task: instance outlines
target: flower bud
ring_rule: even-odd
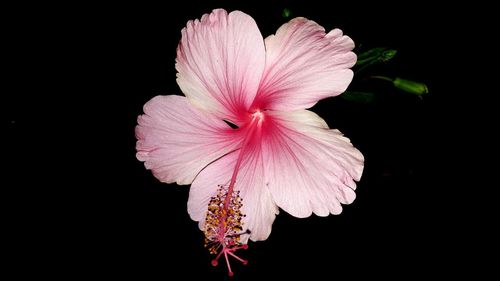
[[[418,95],[428,94],[428,90],[427,86],[423,83],[421,83],[409,80],[403,79],[397,77],[397,78],[394,79],[393,83],[395,87],[404,91]]]

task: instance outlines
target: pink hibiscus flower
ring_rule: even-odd
[[[247,263],[233,253],[238,249],[246,248],[248,239],[255,241],[267,239],[279,207],[295,217],[303,218],[314,214],[321,216],[342,213],[341,204],[350,204],[355,198],[355,181],[359,181],[363,168],[363,156],[338,130],[330,129],[324,120],[307,109],[323,98],[339,95],[346,90],[354,74],[349,68],[355,64],[354,43],[337,28],[327,33],[322,26],[304,18],[296,18],[280,27],[277,32],[264,40],[254,20],[240,11],[228,12],[218,9],[198,20],[188,22],[177,50],[177,81],[185,96],[157,96],[144,105],[144,115],[139,116],[136,129],[138,158],[160,181],[168,183],[191,184],[187,210],[206,236],[206,243],[211,252],[219,255],[211,262],[216,266],[218,258],[224,255],[231,275],[228,255]],[[225,121],[232,123],[239,128],[233,129]]]

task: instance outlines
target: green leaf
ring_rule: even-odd
[[[370,92],[349,91],[348,91],[345,91],[344,93],[339,96],[341,97],[348,101],[362,103],[372,103],[375,97],[375,94]]]
[[[397,53],[397,50],[391,49],[390,49],[382,52],[381,56],[379,58],[380,61],[384,62],[388,61],[394,57]]]
[[[362,53],[358,55],[358,59],[356,63],[356,66],[362,66],[364,65],[365,67],[375,63],[382,62],[386,62],[393,58],[397,53],[397,50],[384,48],[382,47],[377,47],[379,48],[374,48]]]
[[[373,48],[369,50],[362,53],[358,54],[358,62],[362,61],[363,62],[365,60],[370,59],[370,60],[375,58],[381,55],[384,50],[386,50],[386,48],[378,47],[377,48]]]
[[[284,8],[282,14],[283,17],[286,18],[290,17],[292,14],[291,10],[287,8]]]

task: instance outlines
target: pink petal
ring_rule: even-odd
[[[136,128],[136,136],[138,140],[136,146],[138,159],[145,162],[145,167],[151,170],[160,181],[169,183],[174,182],[181,184],[190,184],[199,171],[216,159],[234,150],[238,142],[235,130],[231,129],[221,120],[202,112],[191,106],[185,97],[171,95],[169,96],[156,96],[144,105],[145,114],[138,117],[138,124]]]
[[[363,168],[363,155],[337,130],[329,129],[323,119],[310,111],[302,110],[294,112],[274,112],[268,111],[268,134],[264,134],[263,145],[263,150],[266,179],[273,199],[279,207],[296,217],[306,217],[314,213],[320,216],[326,216],[331,213],[338,214],[342,211],[341,204],[350,204],[355,198],[355,191],[356,185],[354,180],[359,181]]]
[[[262,108],[286,111],[308,108],[312,107],[316,102],[324,98],[338,95],[346,90],[353,77],[353,73],[349,68],[356,63],[356,56],[351,50],[355,47],[353,42],[348,36],[343,36],[341,30],[335,29],[326,34],[324,28],[313,21],[302,18],[295,18],[278,29],[277,33],[266,38],[265,42],[266,50],[266,66],[264,74],[255,103]]]
[[[265,61],[265,52],[263,39],[255,22],[251,17],[239,11],[230,12],[229,16],[225,10],[218,9],[209,14],[205,14],[200,20],[190,21],[182,31],[182,38],[177,50],[176,68],[178,72],[177,81],[182,91],[192,103],[215,114],[221,118],[228,119],[237,124],[241,113],[246,111],[254,99],[263,72]]]
[[[260,148],[257,147],[246,153],[238,174],[235,186],[235,190],[240,190],[240,195],[243,199],[242,213],[246,215],[243,224],[244,231],[247,229],[251,230],[251,234],[242,236],[243,243],[249,238],[254,241],[265,240],[270,234],[272,224],[278,211],[277,207],[273,200],[264,180],[264,169]],[[207,208],[210,198],[216,194],[218,185],[228,185],[240,151],[236,151],[227,155],[211,164],[198,175],[191,186],[188,204],[188,212],[193,220],[199,221],[200,229],[204,229]]]

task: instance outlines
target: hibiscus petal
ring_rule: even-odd
[[[238,189],[243,200],[242,213],[246,215],[243,221],[243,231],[248,229],[251,231],[250,235],[243,235],[241,238],[244,244],[249,237],[254,241],[265,240],[269,236],[273,222],[278,211],[276,204],[272,200],[271,195],[264,180],[264,166],[262,160],[262,155],[259,148],[254,148],[245,154],[243,161],[240,167],[234,189],[236,192]],[[205,219],[210,198],[216,194],[218,185],[228,185],[238,158],[239,150],[227,155],[211,164],[198,175],[191,186],[188,204],[188,212],[193,220],[199,221],[199,226],[203,231],[205,224]]]
[[[318,101],[324,98],[338,95],[346,90],[353,77],[353,73],[349,68],[356,63],[356,56],[351,50],[355,47],[353,42],[348,36],[343,36],[341,30],[335,29],[326,34],[324,28],[313,21],[302,18],[295,18],[278,29],[277,33],[266,38],[265,42],[266,50],[266,66],[257,97],[256,103],[263,108],[286,111],[290,111],[312,107]]]
[[[341,204],[350,204],[355,198],[355,192],[356,184],[354,180],[359,181],[363,168],[363,155],[337,130],[328,129],[325,121],[311,111],[303,110],[294,112],[274,112],[268,111],[268,124],[266,129],[269,133],[264,135],[263,144],[263,152],[266,175],[266,180],[269,184],[269,189],[276,204],[290,214],[297,217],[306,217],[314,213],[320,216],[326,216],[331,213],[338,214],[342,211]]]
[[[227,118],[238,124],[241,112],[245,112],[253,101],[256,94],[265,63],[265,50],[263,38],[254,20],[249,16],[239,11],[230,12],[229,16],[225,10],[218,9],[209,14],[205,14],[200,20],[190,21],[182,31],[182,38],[177,50],[176,68],[178,72],[177,81],[181,89],[193,104],[216,114],[221,118]]]
[[[201,169],[220,157],[235,149],[238,140],[233,129],[229,128],[223,121],[196,109],[192,107],[185,97],[170,95],[168,96],[156,96],[144,105],[145,114],[138,117],[138,124],[136,128],[136,136],[138,140],[136,144],[137,153],[136,157],[141,161],[145,161],[145,167],[151,170],[160,181],[168,183],[175,182],[179,184],[190,184]]]

